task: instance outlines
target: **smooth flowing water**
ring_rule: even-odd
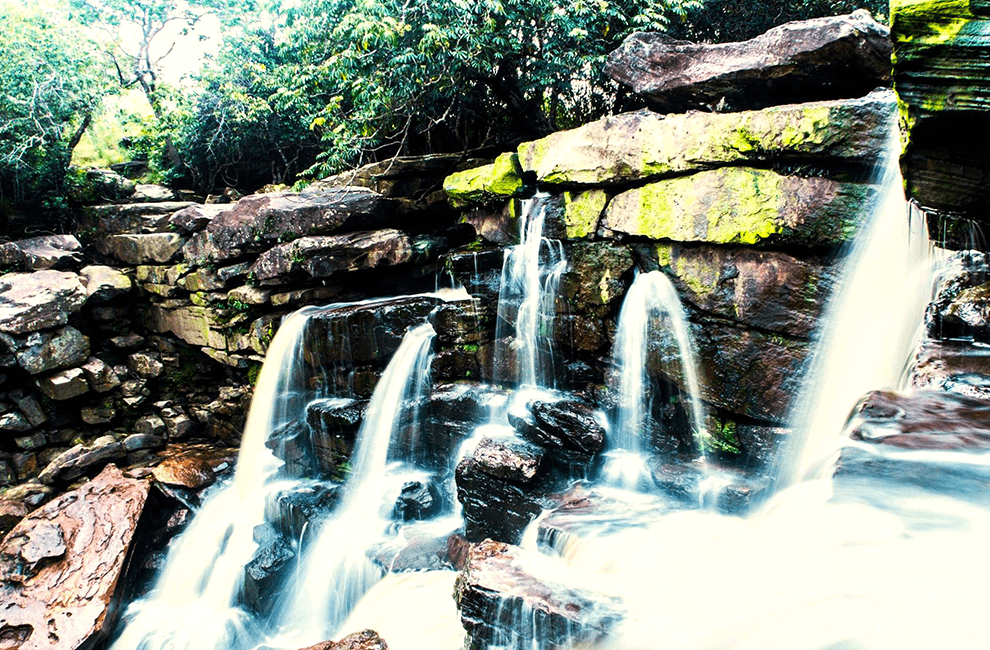
[[[265,523],[265,498],[285,486],[274,478],[281,463],[265,445],[271,433],[297,417],[305,403],[303,340],[310,317],[317,309],[308,307],[286,318],[271,343],[266,361],[259,376],[247,421],[233,479],[210,496],[181,536],[170,548],[163,573],[148,596],[132,604],[125,614],[123,631],[112,646],[113,650],[200,650],[244,647],[256,634],[251,615],[238,605],[244,578],[244,569],[257,548],[253,535],[255,527]]]
[[[644,472],[648,472],[643,459],[644,445],[649,435],[647,418],[651,416],[650,381],[646,368],[651,322],[659,316],[674,340],[689,402],[692,433],[699,449],[704,453],[707,435],[704,423],[704,410],[700,395],[697,355],[684,310],[674,285],[666,275],[658,270],[636,276],[625,297],[620,312],[613,352],[613,365],[618,381],[617,407],[612,421],[610,440],[611,446],[603,473],[606,481],[619,487],[634,489],[644,484]],[[662,336],[666,333],[653,331],[653,336]]]
[[[921,337],[926,307],[931,298],[936,275],[936,266],[923,218],[914,218],[906,201],[898,161],[900,143],[896,127],[892,129],[878,177],[879,196],[868,221],[857,234],[823,316],[820,332],[803,388],[789,416],[794,430],[791,441],[778,455],[774,472],[779,488],[804,479],[825,477],[842,437],[843,426],[858,400],[871,390],[898,388]]]
[[[337,510],[321,525],[315,540],[306,549],[297,572],[286,590],[278,618],[278,634],[261,647],[292,650],[332,638],[362,596],[382,578],[382,571],[367,555],[370,548],[385,537],[392,520],[392,508],[399,491],[408,478],[419,478],[420,472],[411,476],[402,459],[389,457],[390,449],[407,421],[404,416],[420,402],[428,381],[431,347],[435,332],[430,324],[422,324],[409,330],[387,367],[373,394],[359,432],[352,458],[352,472]]]
[[[496,364],[496,383],[534,387],[553,387],[555,383],[555,366],[553,337],[556,314],[556,301],[560,279],[567,266],[562,244],[558,241],[542,237],[546,215],[546,195],[539,195],[523,202],[520,220],[520,243],[505,250],[498,306],[498,320],[496,336],[501,358],[511,362]],[[509,339],[509,332],[504,330],[512,324],[511,350],[503,342]],[[507,366],[514,366],[515,373],[507,373],[501,369]]]

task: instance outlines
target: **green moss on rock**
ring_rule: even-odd
[[[517,155],[513,153],[503,153],[491,164],[455,173],[444,179],[444,189],[455,206],[463,206],[482,203],[490,203],[494,200],[517,195],[523,188],[522,172]]]
[[[607,194],[602,190],[590,190],[583,192],[567,192],[563,193],[564,209],[564,226],[567,239],[585,239],[595,234],[599,221],[608,199]]]

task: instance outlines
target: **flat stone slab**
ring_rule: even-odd
[[[676,40],[660,33],[633,33],[609,56],[605,69],[606,74],[619,83],[629,86],[657,109],[666,112],[681,112],[692,109],[711,110],[716,107],[736,110],[761,107],[774,104],[862,96],[877,87],[889,85],[891,69],[890,30],[872,19],[868,11],[862,10],[849,15],[821,18],[784,24],[748,41],[732,43],[700,44]]]
[[[12,334],[22,334],[65,325],[70,314],[78,311],[87,299],[86,289],[77,274],[63,271],[43,270],[30,273],[12,273],[0,276],[0,331]]]
[[[103,641],[113,625],[111,604],[116,594],[134,536],[150,487],[148,482],[124,478],[117,468],[110,466],[93,480],[53,501],[27,516],[6,536],[0,549],[0,591],[4,605],[0,610],[0,637],[7,647],[22,650],[73,650]]]
[[[8,243],[0,244],[0,265],[10,268],[27,271],[50,269],[67,269],[77,267],[82,258],[81,251],[82,247],[78,240],[72,235],[48,235]]]

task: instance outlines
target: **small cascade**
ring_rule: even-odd
[[[936,270],[923,217],[914,215],[905,199],[898,160],[900,145],[897,128],[893,126],[877,181],[880,193],[871,215],[853,243],[823,317],[821,329],[803,389],[792,408],[793,442],[778,455],[774,475],[780,488],[804,479],[825,477],[841,438],[844,425],[853,407],[868,391],[899,387],[911,357],[920,342],[926,306],[931,298]]]
[[[255,527],[265,522],[266,497],[280,489],[280,481],[273,480],[281,463],[266,446],[270,434],[292,420],[305,405],[303,342],[309,318],[317,309],[307,308],[290,315],[282,324],[272,342],[257,384],[248,417],[233,479],[215,492],[207,499],[189,527],[170,549],[165,568],[150,595],[130,605],[125,615],[123,631],[112,646],[113,650],[224,650],[243,647],[255,635],[250,615],[238,606],[245,568],[257,548],[253,535]]]
[[[305,552],[293,583],[289,585],[278,616],[278,635],[261,647],[292,650],[333,637],[362,596],[382,578],[382,572],[367,556],[367,550],[384,538],[391,523],[394,500],[409,475],[402,465],[404,458],[390,458],[390,449],[409,420],[409,412],[420,402],[428,379],[432,343],[435,333],[431,325],[423,324],[409,330],[387,367],[374,392],[359,433],[356,447],[352,456],[352,470],[339,508],[321,525],[315,540]]]
[[[699,449],[704,453],[707,436],[699,386],[697,356],[682,304],[670,279],[659,270],[638,275],[626,295],[620,312],[613,356],[613,363],[618,381],[618,404],[611,424],[613,449],[609,452],[604,474],[607,483],[632,490],[642,485],[649,474],[643,456],[643,441],[648,439],[647,419],[650,413],[649,382],[646,367],[651,319],[661,315],[675,342],[689,399],[692,433]]]
[[[500,347],[497,352],[502,360],[510,363],[496,363],[496,383],[529,387],[553,387],[555,380],[553,345],[556,297],[561,276],[568,266],[561,242],[542,237],[546,212],[545,195],[539,195],[524,202],[520,221],[520,243],[505,250],[498,306],[498,321],[496,337]],[[503,343],[510,334],[504,329],[515,322],[511,350],[505,348]],[[515,372],[512,377],[502,367],[510,364],[514,360]]]

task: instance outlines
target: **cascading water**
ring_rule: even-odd
[[[877,181],[880,192],[870,220],[856,238],[824,315],[816,349],[806,375],[805,385],[791,412],[793,440],[778,456],[774,472],[779,488],[807,478],[823,478],[840,441],[844,423],[858,400],[871,390],[899,387],[911,356],[919,344],[926,309],[937,273],[923,218],[913,218],[904,196],[898,158],[901,144],[896,129],[892,127]]]
[[[514,358],[516,370],[514,376],[496,375],[496,383],[511,384],[526,387],[552,387],[554,383],[553,335],[557,292],[561,275],[568,268],[562,245],[559,241],[542,237],[546,213],[545,194],[524,201],[520,221],[520,244],[507,248],[505,253],[498,306],[498,322],[496,336],[500,346],[508,337],[505,327],[515,320],[511,352],[503,348],[498,351],[502,359]],[[502,364],[496,364],[496,372],[500,373]]]
[[[611,428],[612,450],[606,454],[607,460],[603,472],[607,483],[632,490],[643,484],[648,472],[642,454],[642,445],[646,432],[646,419],[649,414],[648,381],[646,361],[650,320],[652,316],[663,315],[676,344],[682,372],[688,393],[693,436],[700,450],[704,451],[707,434],[704,423],[704,412],[701,400],[695,349],[682,304],[670,279],[659,270],[638,275],[627,293],[620,312],[613,354],[613,364],[618,381],[618,402]]]
[[[391,522],[391,510],[395,497],[406,476],[399,471],[402,459],[389,464],[389,451],[403,424],[405,409],[419,402],[427,382],[434,330],[428,323],[410,329],[386,369],[374,392],[359,433],[356,447],[352,456],[352,471],[338,509],[322,524],[314,542],[307,549],[280,610],[277,636],[261,647],[291,650],[331,638],[363,595],[381,579],[383,573],[367,556],[368,550],[384,537]]]
[[[308,322],[315,309],[306,307],[285,319],[272,342],[258,381],[248,417],[233,479],[207,499],[189,527],[170,549],[165,568],[150,595],[130,605],[125,615],[123,631],[113,645],[113,650],[188,650],[243,648],[255,634],[250,615],[238,606],[245,568],[258,547],[253,538],[254,528],[265,522],[265,504],[267,496],[280,488],[279,481],[273,480],[281,463],[265,445],[271,433],[297,417],[305,403],[302,344]]]

